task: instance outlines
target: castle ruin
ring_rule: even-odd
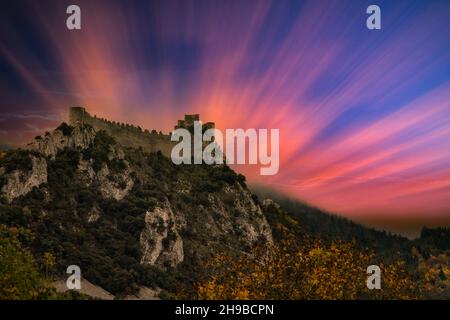
[[[159,151],[165,156],[170,157],[173,146],[178,143],[170,140],[170,134],[159,133],[154,130],[150,132],[139,127],[128,124],[111,121],[93,116],[88,113],[84,107],[71,107],[69,114],[69,124],[73,126],[82,125],[86,124],[91,126],[97,131],[103,130],[107,133],[115,138],[117,142],[126,147],[138,148],[140,147],[146,152],[155,152]],[[193,127],[194,121],[201,121],[198,114],[186,115],[183,121],[179,119],[174,129],[183,128],[192,131]],[[203,125],[203,131],[214,127],[216,125],[212,122],[208,122]]]

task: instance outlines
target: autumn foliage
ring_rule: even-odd
[[[328,245],[309,239],[305,239],[300,243],[293,239],[281,242],[268,250],[259,248],[255,249],[251,254],[242,254],[238,256],[222,255],[217,256],[208,263],[209,274],[198,284],[195,298],[200,299],[409,299],[418,298],[419,294],[417,285],[406,271],[403,261],[395,261],[389,265],[377,260],[376,255],[370,252],[357,249],[354,243],[348,242],[335,242]],[[366,285],[367,277],[366,268],[372,264],[376,264],[382,269],[382,290],[369,290]]]

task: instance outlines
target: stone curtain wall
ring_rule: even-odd
[[[136,148],[141,147],[147,152],[155,152],[160,151],[165,156],[170,157],[172,147],[176,144],[170,140],[170,135],[161,134],[154,132],[151,133],[147,130],[142,130],[141,128],[127,124],[110,121],[92,116],[82,107],[71,107],[69,114],[69,122],[71,125],[86,124],[91,125],[96,131],[105,130],[110,135],[114,137],[123,146]]]

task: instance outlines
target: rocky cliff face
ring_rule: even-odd
[[[271,230],[258,202],[247,188],[243,179],[226,166],[190,165],[177,166],[160,153],[148,153],[139,149],[122,146],[114,138],[103,131],[96,131],[88,125],[70,126],[63,124],[52,132],[36,139],[29,146],[28,154],[32,165],[26,169],[5,170],[9,155],[0,160],[0,180],[1,192],[9,204],[31,210],[31,221],[24,226],[40,232],[39,239],[47,244],[56,244],[52,249],[62,260],[57,262],[62,271],[69,264],[81,264],[87,279],[115,294],[133,287],[158,285],[164,287],[164,283],[155,283],[146,267],[156,268],[165,272],[164,277],[180,272],[185,275],[182,270],[199,269],[210,257],[223,252],[237,253],[250,250],[256,245],[269,247],[273,242]],[[108,281],[111,277],[122,279],[121,286],[115,287]],[[0,221],[13,219],[2,215]],[[16,214],[18,224],[24,222]],[[15,207],[2,207],[11,211]]]
[[[169,266],[173,267],[182,262],[184,258],[183,245],[183,241],[179,234],[179,232],[183,227],[183,222],[179,221],[172,210],[169,202],[167,199],[163,205],[156,207],[151,211],[147,211],[145,215],[145,227],[140,236],[140,242],[143,252],[141,262],[145,264],[156,265],[163,267]]]
[[[40,136],[36,137],[34,141],[28,145],[29,149],[36,151],[43,155],[54,159],[57,153],[67,148],[74,149],[85,149],[93,142],[96,134],[94,129],[90,126],[85,126],[79,125],[75,127],[70,127],[66,125],[62,125],[51,133],[48,133],[42,137]]]
[[[15,170],[11,172],[6,174],[4,168],[0,170],[0,176],[3,176],[6,182],[1,189],[2,194],[6,197],[7,201],[10,203],[15,199],[28,193],[34,188],[32,187],[38,187],[42,184],[47,182],[47,163],[45,159],[46,158],[31,156],[32,165],[32,169],[28,171]]]
[[[97,173],[93,168],[93,163],[92,159],[86,160],[80,159],[78,167],[79,173],[85,176],[83,178],[88,186],[96,182],[104,198],[119,200],[123,199],[130,191],[134,184],[134,180],[130,177],[131,171],[127,162],[124,162],[125,168],[120,172],[112,172],[109,168],[107,164],[103,164],[100,170]]]

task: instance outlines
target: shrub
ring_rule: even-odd
[[[64,136],[69,136],[71,135],[73,131],[73,127],[70,126],[64,122],[60,124],[55,130],[61,131],[62,132]]]

